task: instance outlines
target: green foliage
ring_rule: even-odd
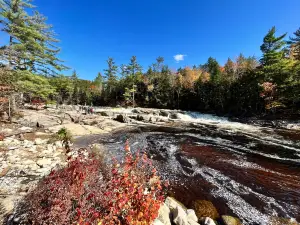
[[[71,133],[65,128],[61,128],[57,133],[58,138],[63,144],[67,152],[71,151],[70,150],[70,144],[73,138]]]
[[[290,56],[295,59],[298,60],[300,60],[300,28],[295,32],[294,33],[294,37],[290,37],[288,42],[287,43],[289,46]]]
[[[54,45],[59,41],[56,38],[51,25],[46,24],[46,18],[37,11],[34,11],[32,16],[28,14],[34,6],[30,4],[30,1],[26,0],[7,0],[1,2],[1,15],[2,19],[1,22],[3,26],[3,31],[7,33],[10,36],[9,43],[2,48],[1,57],[8,65],[11,68],[22,70],[28,70],[32,72],[47,75],[52,75],[61,70],[66,69],[66,67],[62,65],[62,61],[57,58],[57,55],[60,51],[60,49]]]
[[[16,74],[18,77],[17,86],[19,87],[19,91],[27,93],[31,98],[34,97],[38,97],[43,99],[47,99],[49,95],[54,93],[55,91],[54,87],[49,83],[49,79],[43,76],[34,74],[29,71],[22,71],[18,70]]]

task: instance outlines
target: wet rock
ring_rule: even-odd
[[[219,214],[217,210],[213,204],[212,202],[204,200],[196,200],[193,204],[193,208],[195,211],[197,217],[199,218],[204,217],[208,217],[213,219],[217,219],[219,216]]]
[[[125,123],[129,122],[129,119],[125,116],[121,114],[119,114],[119,116],[118,114],[114,120],[119,121],[117,122]]]
[[[173,119],[180,119],[177,113],[172,113],[171,115],[170,113],[170,118]]]
[[[114,113],[113,112],[105,111],[106,112],[103,111],[101,112],[100,113],[101,116],[112,117],[114,116]]]
[[[188,209],[187,212],[187,216],[188,220],[194,220],[192,221],[198,222],[198,219],[196,215],[194,210],[190,209]]]
[[[174,217],[173,222],[177,225],[188,225],[187,216],[186,212],[185,211],[181,206],[177,205],[175,209],[172,211],[173,219]]]
[[[161,110],[159,113],[160,116],[167,117],[169,116],[169,113],[167,111]]]
[[[132,113],[141,114],[141,110],[137,109],[134,109],[133,108]]]
[[[222,218],[223,221],[225,225],[242,225],[241,221],[237,218],[230,216],[223,215]]]
[[[135,118],[139,121],[142,121],[149,122],[151,117],[148,115],[139,115]]]
[[[270,225],[299,225],[299,223],[298,223],[293,219],[283,218],[277,217],[273,217],[271,218],[270,219]]]
[[[158,219],[165,225],[171,225],[170,214],[170,210],[166,204],[164,204],[166,203],[162,204],[159,210],[159,214],[157,219]]]

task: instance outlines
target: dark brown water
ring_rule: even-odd
[[[82,143],[99,142],[104,144],[111,155],[122,155],[124,140],[129,139],[133,151],[138,149],[146,151],[153,159],[157,165],[162,176],[170,181],[176,198],[188,206],[196,199],[203,199],[212,201],[217,208],[220,214],[227,214],[236,216],[242,219],[245,224],[267,224],[271,217],[295,218],[300,223],[300,132],[283,129],[266,128],[231,122],[197,121],[180,126],[185,128],[146,128],[136,129],[130,132],[122,132],[111,135],[93,137],[92,139],[78,140]]]

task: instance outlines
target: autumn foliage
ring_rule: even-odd
[[[128,143],[125,145],[126,154],[123,164],[114,159],[110,174],[105,174],[103,168],[104,166],[103,161],[96,157],[81,153],[75,158],[70,160],[67,167],[56,171],[52,171],[44,180],[40,182],[35,190],[27,197],[28,209],[28,222],[34,224],[98,224],[104,225],[107,224],[137,224],[141,225],[151,224],[154,219],[158,216],[158,211],[161,204],[164,200],[164,187],[150,159],[144,154],[137,153],[135,154],[131,153]]]

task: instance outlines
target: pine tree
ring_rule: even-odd
[[[128,72],[129,70],[130,75],[135,76],[137,72],[138,74],[138,72],[141,73],[142,71],[142,66],[138,64],[136,56],[132,56],[130,60],[130,62],[128,66],[127,67]]]
[[[278,37],[275,36],[276,31],[275,27],[272,27],[264,38],[263,43],[260,48],[263,53],[263,55],[260,61],[262,65],[262,72],[264,76],[267,81],[274,82],[279,85],[286,79],[289,73],[289,69],[291,68],[291,61],[285,57],[285,52],[284,47],[286,42],[284,40],[286,34],[281,35]]]
[[[220,81],[221,77],[221,73],[220,66],[216,59],[209,57],[207,63],[200,67],[210,74],[212,82],[217,83]]]
[[[104,70],[105,72],[106,84],[106,88],[107,96],[105,97],[110,97],[111,99],[116,98],[117,98],[116,92],[117,88],[117,72],[118,68],[115,64],[115,62],[113,58],[109,57],[107,61],[108,67],[108,68]]]
[[[290,56],[293,58],[297,60],[300,60],[300,28],[295,32],[294,33],[294,37],[290,37],[289,40],[290,41],[287,41],[288,46],[289,44]]]
[[[54,38],[54,34],[51,26],[46,24],[46,18],[36,11],[32,17],[26,12],[30,9],[34,7],[29,0],[3,0],[1,3],[1,23],[3,27],[3,31],[7,33],[10,37],[8,45],[1,47],[2,53],[1,51],[2,60],[7,62],[10,68],[24,70],[28,70],[32,72],[38,72],[47,75],[51,75],[56,74],[56,71],[60,71],[66,68],[57,57],[59,50],[54,44],[59,41]]]

